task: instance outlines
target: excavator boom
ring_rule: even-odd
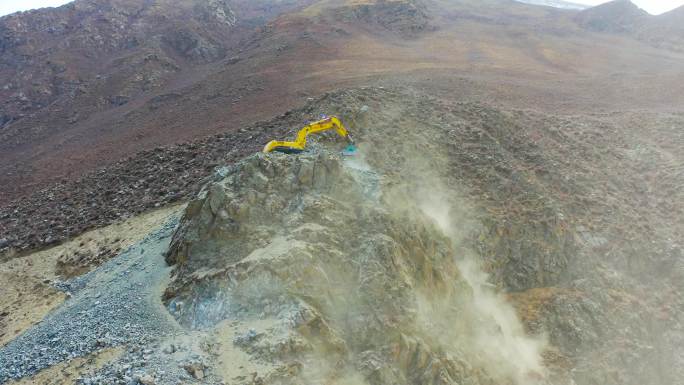
[[[337,133],[340,136],[347,139],[351,146],[353,146],[353,141],[350,134],[339,119],[338,117],[332,116],[327,118],[314,122],[300,129],[295,140],[293,141],[278,141],[274,140],[270,142],[264,147],[263,152],[266,153],[276,151],[288,153],[297,153],[305,150],[308,135],[334,129]]]

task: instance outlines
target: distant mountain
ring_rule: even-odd
[[[638,33],[638,38],[658,47],[681,51],[684,50],[684,5],[674,10],[651,18],[649,23],[643,27]]]
[[[528,4],[545,6],[564,9],[583,10],[589,8],[589,6],[582,4],[575,3],[558,0],[516,0],[519,2]]]
[[[668,12],[662,14],[658,16],[659,19],[664,20],[676,20],[681,21],[684,17],[684,6],[680,6],[680,7],[674,9]]]
[[[641,28],[648,20],[650,15],[628,0],[617,0],[584,10],[576,16],[576,21],[582,26],[588,29],[599,32],[628,33],[635,32]]]
[[[631,36],[656,47],[679,51],[684,51],[684,6],[658,16],[651,15],[628,0],[617,0],[582,11],[576,15],[575,20],[583,28],[598,32],[606,32]]]

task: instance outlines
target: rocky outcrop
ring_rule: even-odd
[[[426,8],[421,1],[415,0],[403,0],[395,1],[380,0],[374,1],[354,3],[340,7],[335,10],[336,15],[343,20],[356,21],[360,21],[368,25],[375,25],[387,30],[394,32],[406,37],[414,36],[419,33],[424,32],[432,28],[429,23],[430,19]]]
[[[525,342],[526,337],[477,306],[479,287],[473,287],[461,274],[456,262],[458,253],[436,223],[411,204],[397,206],[382,193],[385,185],[382,175],[322,150],[303,155],[257,154],[219,172],[198,197],[189,204],[166,260],[175,265],[174,278],[164,297],[171,312],[184,326],[193,329],[219,329],[226,325],[268,325],[219,344],[234,345],[254,359],[272,363],[253,374],[257,383],[332,383],[423,384],[491,384],[512,382],[543,383],[543,369],[538,363],[498,360],[476,337],[484,330],[491,339],[500,340],[502,351],[512,347],[505,341],[513,335]]]

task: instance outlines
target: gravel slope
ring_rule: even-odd
[[[127,344],[142,345],[152,345],[154,341],[178,333],[181,329],[160,303],[160,295],[169,273],[169,269],[164,262],[163,255],[168,246],[171,234],[178,222],[178,218],[172,218],[158,230],[152,233],[139,243],[128,249],[93,272],[71,281],[58,284],[71,298],[60,308],[37,325],[0,350],[0,384],[9,380],[31,375],[44,368],[109,347]]]

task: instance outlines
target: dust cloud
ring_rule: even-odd
[[[542,353],[549,347],[546,335],[529,336],[511,303],[503,295],[489,280],[489,276],[483,268],[477,254],[466,246],[465,239],[481,231],[481,226],[474,214],[476,210],[468,201],[459,186],[449,185],[440,170],[448,170],[446,162],[449,158],[442,148],[435,148],[422,137],[412,131],[406,131],[410,137],[405,139],[400,152],[402,159],[380,158],[382,151],[373,151],[362,143],[357,158],[347,161],[365,169],[382,169],[381,174],[395,174],[383,187],[383,199],[389,208],[398,211],[415,210],[432,220],[437,228],[452,244],[455,264],[466,287],[447,288],[438,293],[433,290],[416,293],[417,325],[432,345],[436,345],[486,372],[487,377],[500,384],[530,385],[547,384],[548,373],[543,363]],[[415,148],[405,143],[420,143]],[[385,169],[394,166],[396,171]]]
[[[468,283],[471,294],[470,301],[466,302],[465,307],[469,311],[452,314],[442,306],[431,306],[428,310],[423,305],[423,320],[444,319],[443,329],[436,329],[443,344],[457,344],[477,365],[481,367],[498,382],[505,383],[512,380],[516,385],[527,385],[544,383],[547,374],[543,364],[542,355],[548,345],[546,336],[528,336],[513,307],[489,280],[489,276],[484,270],[476,254],[463,245],[465,237],[477,230],[478,225],[470,213],[472,209],[457,191],[451,191],[435,176],[423,169],[420,187],[414,197],[417,207],[427,216],[432,219],[437,226],[453,243],[457,266],[463,279]],[[460,322],[453,322],[456,318],[461,318]]]

